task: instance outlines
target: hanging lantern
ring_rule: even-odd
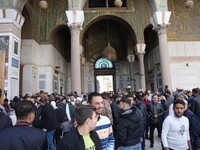
[[[103,57],[106,58],[111,59],[109,60],[116,61],[117,59],[117,57],[115,49],[112,47],[111,46],[109,42],[107,46],[103,51]]]
[[[46,0],[42,0],[39,2],[39,6],[43,9],[46,9],[48,6],[48,4]]]
[[[119,8],[120,7],[121,7],[123,3],[122,0],[115,0],[114,5]]]
[[[188,8],[192,8],[194,5],[194,1],[192,0],[186,0],[186,2],[185,7]]]

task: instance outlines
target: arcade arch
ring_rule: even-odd
[[[100,87],[97,86],[102,84],[97,81],[97,76],[112,76],[113,80],[113,90],[130,90],[130,79],[131,81],[130,72],[130,68],[129,63],[127,60],[127,54],[135,54],[135,50],[134,48],[137,43],[137,40],[134,32],[130,25],[125,21],[118,17],[109,15],[105,15],[97,18],[92,21],[87,25],[86,24],[82,34],[82,41],[83,51],[82,55],[85,57],[86,61],[85,65],[88,70],[89,74],[85,73],[85,80],[83,85],[88,84],[88,80],[93,80],[89,82],[90,84],[94,83],[94,88],[97,92]],[[113,62],[115,67],[108,69],[108,68],[97,70],[99,69],[95,69],[95,64],[98,59],[103,57],[102,52],[107,45],[109,41],[111,45],[115,50],[117,55],[117,60]],[[136,72],[140,72],[138,70],[137,62],[136,61],[134,67]],[[137,84],[137,88],[139,87],[139,83],[134,83]],[[138,78],[137,74],[134,78]]]

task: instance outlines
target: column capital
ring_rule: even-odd
[[[171,14],[171,12],[169,11],[156,11],[150,19],[150,21],[153,26],[153,28],[159,35],[166,34],[166,30],[167,30],[170,24],[169,21]]]
[[[139,58],[144,56],[145,52],[146,44],[142,43],[138,43],[140,44],[136,44],[136,53]]]
[[[128,54],[127,58],[129,62],[130,63],[134,63],[135,57],[135,55],[133,54]]]
[[[74,31],[78,33],[79,32],[82,30],[82,24],[77,22],[73,22],[75,23],[67,23],[68,27],[69,27],[70,31]]]
[[[169,24],[164,24],[162,25],[157,25],[154,29],[158,34],[159,35],[167,34],[166,33],[169,26]]]

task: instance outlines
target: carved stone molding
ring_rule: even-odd
[[[158,25],[154,28],[153,29],[159,34],[157,35],[162,35],[166,34],[167,30],[169,26],[169,24],[164,24],[162,25]]]
[[[180,62],[178,63],[187,62],[199,62],[200,58],[200,56],[176,56],[178,57],[172,56],[174,57],[170,57],[170,62]]]
[[[71,34],[80,34],[80,32],[82,29],[82,24],[80,23],[69,23],[67,24],[70,30]]]
[[[14,33],[17,37],[21,38],[21,30],[18,28],[12,23],[4,23],[6,24],[2,23],[2,25],[0,22],[0,33],[10,32]]]

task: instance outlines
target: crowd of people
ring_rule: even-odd
[[[152,93],[150,90],[144,91],[140,90],[136,92],[123,92],[119,93],[113,92],[106,92],[101,94],[97,92],[93,92],[85,95],[77,95],[76,92],[64,95],[61,95],[53,93],[49,95],[42,91],[32,96],[27,94],[23,97],[15,97],[11,100],[4,99],[4,103],[0,107],[0,150],[76,150],[145,150],[146,147],[154,148],[154,131],[156,127],[159,139],[163,150],[196,150],[200,149],[200,88],[195,88],[191,91],[181,89],[177,89],[175,92],[171,92],[167,87],[161,92],[156,92]],[[3,92],[0,89],[0,98]]]

